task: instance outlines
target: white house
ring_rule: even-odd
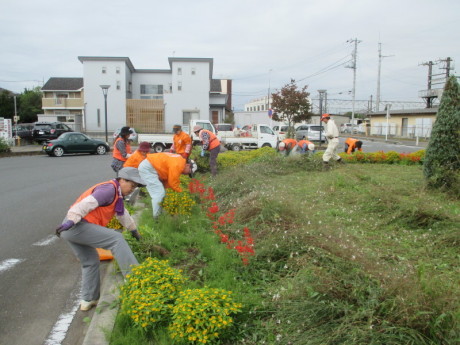
[[[99,57],[81,56],[77,58],[83,63],[83,74],[85,97],[85,123],[87,132],[100,134],[105,128],[105,109],[104,98],[101,85],[109,85],[107,96],[107,124],[109,132],[126,125],[136,128],[138,131],[155,133],[172,132],[173,124],[187,124],[190,119],[206,119],[215,123],[223,121],[226,115],[226,111],[231,109],[230,97],[226,92],[231,91],[231,80],[212,80],[213,68],[213,58],[188,58],[174,57],[168,58],[170,69],[136,69],[128,57]]]

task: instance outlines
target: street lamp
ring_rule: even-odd
[[[105,141],[108,142],[108,136],[107,119],[107,98],[108,90],[110,87],[110,85],[100,85],[101,88],[104,96],[105,114]]]

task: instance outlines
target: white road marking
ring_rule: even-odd
[[[42,240],[34,243],[31,245],[38,246],[46,246],[56,241],[59,238],[55,235],[49,235],[49,236]]]
[[[16,265],[26,260],[24,259],[8,259],[1,262],[0,263],[0,273],[1,273],[10,269]]]
[[[57,322],[56,322],[44,343],[44,345],[61,345],[67,334],[69,328],[71,324],[76,313],[80,306],[80,296],[79,292],[81,288],[81,283],[72,293],[71,298],[72,303],[68,310],[63,312],[58,318]]]

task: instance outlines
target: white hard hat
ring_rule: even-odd
[[[314,151],[315,149],[315,145],[313,143],[309,143],[311,144],[308,144],[308,148],[310,151]]]
[[[285,148],[285,143],[284,142],[280,142],[279,144],[279,148]]]

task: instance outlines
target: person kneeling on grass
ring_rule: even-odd
[[[140,177],[146,182],[146,187],[151,198],[153,215],[154,218],[158,217],[161,212],[161,207],[160,205],[165,196],[165,188],[171,188],[177,192],[181,192],[182,190],[180,186],[180,175],[182,174],[191,176],[197,169],[196,163],[192,160],[185,160],[181,155],[172,153],[156,153],[154,154],[148,154],[145,160],[140,163],[139,168]]]
[[[132,236],[138,240],[141,238],[133,219],[124,207],[123,197],[129,194],[138,186],[145,185],[136,168],[128,167],[118,171],[118,178],[94,185],[83,193],[70,208],[63,222],[56,230],[56,235],[66,240],[78,258],[82,268],[82,300],[79,308],[84,312],[96,305],[100,296],[100,275],[99,271],[100,261],[96,248],[101,248],[112,251],[124,277],[129,273],[132,265],[139,265],[128,244],[121,233],[106,227],[115,214],[122,225],[131,232]]]

